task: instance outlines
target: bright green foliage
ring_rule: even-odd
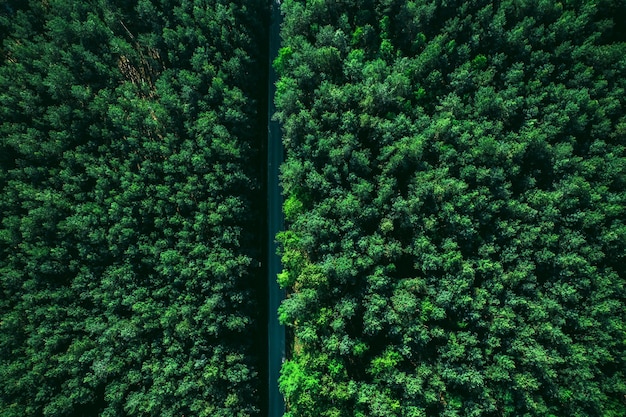
[[[287,400],[289,416],[626,416],[626,321],[624,264],[626,251],[626,121],[624,99],[626,84],[626,11],[622,2],[478,1],[284,1],[283,50],[275,66],[280,73],[276,101],[284,131],[286,161],[282,170],[288,230],[281,234],[285,270],[279,280],[291,290],[281,309],[281,319],[293,328],[293,355],[284,367],[281,386]]]
[[[160,0],[120,1],[7,1],[0,4],[0,289],[0,414],[4,416],[250,416],[259,414],[259,354],[256,341],[263,328],[257,321],[261,237],[255,217],[264,209],[257,204],[262,166],[258,154],[265,139],[263,126],[264,86],[264,30],[265,2],[177,1]]]

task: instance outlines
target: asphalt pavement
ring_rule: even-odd
[[[282,194],[279,182],[279,169],[283,159],[283,150],[281,132],[279,123],[271,119],[276,110],[274,105],[275,85],[277,77],[271,64],[278,55],[278,51],[280,47],[280,28],[281,16],[279,8],[280,0],[274,0],[272,4],[269,43],[269,53],[268,120],[268,144],[267,148],[268,156],[267,200],[268,204],[268,246],[268,314],[268,417],[282,417],[285,411],[284,399],[278,388],[278,380],[280,373],[280,369],[285,358],[285,327],[279,324],[277,311],[280,304],[285,295],[277,283],[277,275],[282,269],[280,257],[276,254],[277,248],[275,236],[284,226],[284,222],[282,210]]]

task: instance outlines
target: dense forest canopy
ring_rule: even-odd
[[[276,278],[289,293],[277,313],[291,334],[290,356],[283,366],[280,387],[287,403],[286,417],[626,416],[626,205],[626,6],[622,0],[573,1],[283,0],[282,48],[275,62],[277,119],[282,125],[286,159],[281,170],[286,228],[278,237],[284,269]],[[142,416],[259,416],[265,412],[265,312],[265,162],[269,1],[178,0],[4,0],[0,6],[0,414],[7,417]]]
[[[265,49],[267,4],[263,1],[171,1],[167,0],[115,1],[32,0],[3,2],[0,6],[0,188],[1,225],[0,230],[0,415],[5,416],[259,416],[263,385],[258,372],[263,359],[254,343],[264,329],[258,313],[260,246],[262,230],[257,223],[263,212],[260,177],[265,118]]]
[[[306,1],[284,0],[283,48],[275,65],[280,74],[276,99],[287,153],[282,172],[288,228],[281,235],[284,269],[278,280],[292,292],[279,312],[294,334],[293,357],[284,365],[281,384],[291,416],[621,416],[626,414],[625,345],[626,161],[625,157],[626,9],[623,1],[603,1]]]

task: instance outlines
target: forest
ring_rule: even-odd
[[[265,76],[259,65],[266,66],[265,1],[171,1],[167,0],[113,1],[32,0],[3,2],[1,10],[0,89],[1,190],[0,269],[1,278],[0,321],[0,413],[3,417],[48,416],[260,416],[264,357],[254,344],[265,330],[257,311],[266,283],[259,283],[262,233],[258,218],[263,216],[263,186],[257,179],[264,170],[262,152],[265,139]]]
[[[281,50],[272,65],[277,74],[274,119],[281,123],[285,158],[280,171],[285,227],[276,237],[283,269],[275,278],[287,294],[276,314],[288,330],[288,354],[279,381],[288,417],[621,417],[626,415],[626,36],[626,4],[621,0],[282,0]],[[267,156],[270,0],[4,0],[0,2],[0,409],[1,417],[267,416],[267,265]]]
[[[625,344],[626,164],[625,154],[626,10],[623,2],[605,1],[330,1],[283,1],[283,47],[275,65],[281,76],[275,98],[284,132],[286,161],[282,168],[287,228],[280,235],[284,268],[278,280],[291,293],[280,308],[280,317],[293,334],[292,357],[283,367],[281,384],[290,417],[303,416],[626,416]]]

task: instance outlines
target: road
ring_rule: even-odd
[[[280,289],[277,283],[277,275],[282,270],[280,257],[276,255],[277,245],[275,239],[276,233],[283,229],[284,223],[282,211],[282,195],[279,180],[279,168],[283,158],[283,150],[280,126],[277,122],[272,120],[272,116],[275,112],[274,102],[276,74],[271,64],[277,56],[280,45],[280,37],[279,33],[281,18],[279,7],[281,0],[273,0],[272,5],[269,42],[268,130],[267,158],[268,164],[267,192],[268,236],[268,305],[268,417],[282,417],[285,411],[284,399],[278,388],[278,380],[281,366],[285,358],[285,327],[279,324],[277,311],[281,301],[284,297],[284,291]]]

